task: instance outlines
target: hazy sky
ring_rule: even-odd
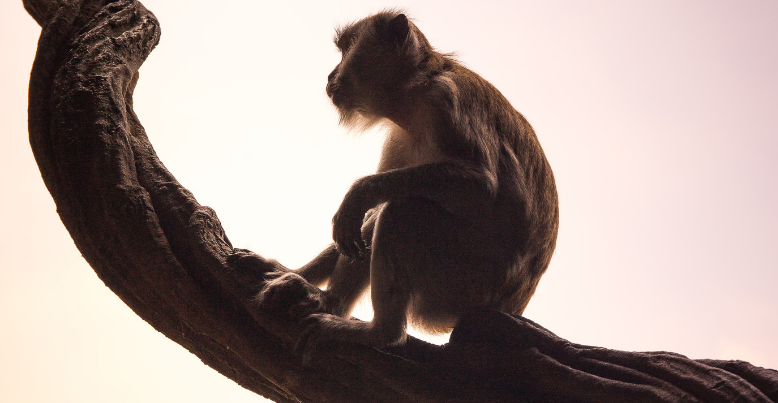
[[[778,1],[646,1],[300,1],[292,2],[148,0],[143,3],[162,21],[162,41],[143,66],[135,98],[136,110],[163,162],[201,202],[216,209],[232,242],[294,267],[304,263],[330,242],[330,219],[352,181],[376,168],[381,135],[352,136],[337,126],[337,115],[323,92],[327,75],[340,58],[331,42],[333,27],[387,7],[404,6],[431,42],[444,52],[456,51],[463,62],[495,85],[533,123],[555,173],[561,201],[561,226],[556,254],[525,315],[572,342],[625,350],[668,350],[696,358],[740,359],[778,369],[778,179]],[[261,400],[215,372],[142,321],[99,281],[72,243],[43,184],[28,145],[26,123],[27,83],[40,30],[18,0],[0,2],[0,297],[0,402],[256,402]]]

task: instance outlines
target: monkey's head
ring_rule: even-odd
[[[399,112],[398,108],[406,97],[426,75],[431,60],[436,54],[423,35],[404,14],[394,11],[384,11],[337,30],[334,40],[342,55],[341,61],[329,75],[326,92],[341,114],[341,123],[348,125],[362,124],[368,125]]]

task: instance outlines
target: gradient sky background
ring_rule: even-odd
[[[744,359],[761,366],[778,368],[778,30],[778,1],[408,1],[301,1],[291,2],[148,0],[143,3],[157,15],[163,28],[162,41],[142,68],[135,99],[136,110],[163,162],[203,203],[216,209],[233,243],[297,267],[330,243],[330,219],[352,181],[375,170],[382,136],[375,134],[354,137],[337,126],[337,114],[324,94],[325,78],[340,58],[331,42],[333,27],[390,6],[404,6],[431,42],[444,52],[456,51],[462,61],[495,85],[533,123],[556,176],[561,202],[561,226],[556,254],[525,315],[572,342],[625,350],[668,350],[696,358]],[[0,307],[0,402],[256,402],[262,400],[213,371],[141,320],[101,283],[73,245],[42,182],[28,144],[26,123],[27,83],[40,29],[17,0],[0,2]]]

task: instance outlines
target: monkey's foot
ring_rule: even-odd
[[[347,320],[338,316],[329,314],[319,313],[310,315],[302,321],[303,329],[295,344],[294,348],[295,352],[301,356],[304,365],[310,365],[314,355],[334,342],[349,342],[363,344],[370,344],[370,323],[353,320]]]
[[[265,285],[256,298],[262,309],[269,312],[278,313],[286,312],[290,319],[299,320],[314,313],[327,311],[327,295],[316,287],[307,282],[304,278],[294,272],[273,272],[265,274]]]

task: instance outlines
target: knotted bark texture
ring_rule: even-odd
[[[29,139],[43,178],[57,206],[58,212],[80,251],[104,283],[144,320],[224,375],[248,389],[279,402],[443,402],[778,402],[778,372],[737,361],[691,360],[676,354],[660,352],[634,353],[571,344],[526,319],[493,312],[476,312],[464,318],[452,335],[450,343],[440,348],[412,338],[405,346],[382,351],[358,345],[335,345],[317,353],[310,366],[304,366],[289,346],[299,327],[283,313],[262,312],[252,300],[262,285],[264,272],[287,269],[248,251],[232,248],[213,210],[198,203],[161,164],[131,106],[139,67],[159,41],[160,27],[152,13],[134,0],[24,0],[25,7],[42,28],[29,88]],[[332,264],[338,253],[331,247],[311,264]]]

